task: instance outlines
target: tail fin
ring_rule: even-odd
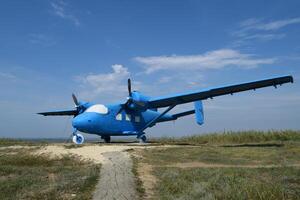
[[[196,120],[199,125],[202,125],[204,122],[204,116],[203,105],[201,100],[197,101],[195,101],[194,104],[195,110],[195,114]]]

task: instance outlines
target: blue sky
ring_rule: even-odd
[[[205,125],[200,127],[196,124],[193,116],[168,123],[161,124],[147,131],[152,136],[162,136],[199,134],[212,131],[258,129],[262,130],[275,129],[300,129],[300,67],[300,24],[299,1],[208,1],[185,0],[147,1],[136,0],[126,1],[117,0],[105,1],[29,0],[31,1],[2,1],[0,9],[0,128],[0,137],[67,137],[71,130],[71,117],[42,117],[34,114],[37,112],[74,107],[70,93],[75,92],[79,99],[101,103],[124,102],[126,97],[126,81],[129,76],[133,79],[133,88],[151,96],[163,95],[243,82],[289,74],[294,76],[296,83],[285,85],[277,90],[270,88],[217,98],[204,102],[205,116]],[[175,112],[192,108],[191,104],[176,107]]]

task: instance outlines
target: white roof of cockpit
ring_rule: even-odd
[[[95,104],[97,105],[94,105],[88,108],[85,112],[93,112],[101,114],[106,114],[108,113],[108,109],[105,105],[99,104]]]

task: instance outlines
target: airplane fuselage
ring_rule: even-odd
[[[72,122],[73,127],[80,131],[85,133],[94,134],[102,136],[113,136],[134,135],[138,135],[143,128],[154,119],[160,115],[160,112],[153,110],[148,109],[148,110],[142,112],[140,111],[123,111],[119,113],[120,108],[120,104],[109,105],[95,104],[89,106],[86,110],[75,117]],[[169,121],[173,119],[171,115],[167,114],[163,116],[156,122]]]

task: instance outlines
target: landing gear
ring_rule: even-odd
[[[76,144],[83,144],[84,140],[84,139],[83,135],[79,134],[77,134],[73,136],[73,142]]]
[[[109,136],[101,136],[101,140],[102,138],[105,142],[106,143],[110,143],[111,139],[111,137]]]
[[[78,144],[83,144],[84,140],[84,139],[83,135],[76,133],[78,131],[75,129],[72,134],[73,134],[73,139],[72,137],[73,143]]]
[[[143,135],[138,136],[138,138],[141,144],[142,143],[146,143],[147,139],[145,134],[141,134]]]

